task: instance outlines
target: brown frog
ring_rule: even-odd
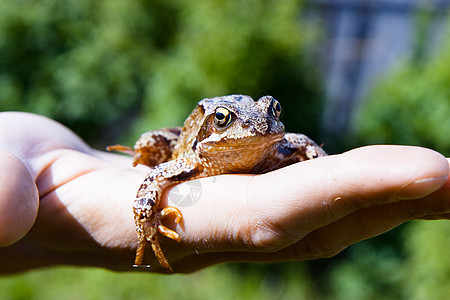
[[[298,162],[327,155],[320,146],[303,134],[284,133],[284,126],[279,120],[281,104],[271,96],[264,96],[255,102],[251,97],[243,95],[231,95],[220,97],[202,99],[184,123],[183,128],[165,129],[144,133],[136,143],[133,149],[119,145],[111,146],[107,149],[128,153],[134,156],[133,166],[141,164],[153,167],[140,187],[133,205],[134,215],[138,238],[135,266],[142,266],[145,245],[149,242],[161,266],[168,272],[173,271],[160,246],[157,232],[179,242],[181,236],[161,224],[161,219],[169,215],[174,215],[177,223],[181,221],[182,216],[179,210],[173,207],[158,208],[163,190],[170,186],[189,180],[221,174],[240,173],[261,174]]]

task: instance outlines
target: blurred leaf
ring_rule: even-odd
[[[407,228],[406,243],[408,254],[408,259],[405,265],[407,276],[405,276],[405,294],[408,299],[448,299],[450,295],[450,223],[447,219],[442,221],[424,222],[417,221]]]
[[[167,39],[159,27],[166,22],[166,16],[173,10],[162,0],[153,5],[151,1],[126,1],[122,0],[106,1],[58,1],[54,0],[40,1],[24,1],[6,0],[0,2],[0,86],[4,92],[0,93],[0,106],[2,110],[18,110],[34,112],[48,116],[64,123],[92,142],[100,139],[102,133],[108,133],[107,126],[115,126],[127,118],[127,114],[137,110],[141,105],[145,86],[151,70],[152,55],[167,44]]]
[[[355,139],[358,144],[394,144],[417,145],[437,150],[445,155],[450,157],[450,40],[447,32],[447,39],[437,53],[426,59],[420,50],[416,55],[416,61],[405,62],[376,85],[365,103],[363,103],[354,121]],[[373,267],[369,268],[359,279],[378,274],[377,279],[370,281],[376,285],[383,281],[388,286],[381,289],[395,298],[399,296],[405,299],[446,299],[450,297],[450,262],[449,258],[450,240],[450,223],[446,221],[417,221],[404,227],[406,231],[398,239],[404,240],[403,249],[405,257],[393,264],[394,268],[384,276],[380,272],[389,256],[373,262]],[[350,276],[360,271],[361,263],[355,265],[345,265]],[[391,291],[394,286],[400,294],[395,296]],[[376,250],[385,249],[385,246],[376,245]],[[365,255],[363,261],[371,257]],[[362,284],[370,282],[364,279]],[[356,283],[355,287],[362,287]]]
[[[236,93],[247,94],[257,98],[266,94],[271,94],[280,100],[286,111],[287,126],[288,130],[304,130],[310,134],[317,135],[320,122],[321,100],[317,75],[306,70],[308,66],[305,49],[308,39],[308,28],[303,28],[299,19],[300,6],[299,1],[291,0],[252,1],[179,1],[178,22],[179,28],[168,51],[160,54],[154,64],[155,71],[149,81],[148,92],[145,105],[145,116],[138,127],[138,131],[182,123],[198,101],[203,98]]]
[[[26,300],[43,299],[49,300],[56,299],[152,299],[216,299],[220,300],[235,299],[256,299],[261,300],[268,299],[311,299],[311,289],[307,283],[305,269],[300,263],[294,268],[285,269],[278,279],[266,272],[254,272],[237,273],[231,268],[225,265],[213,267],[188,275],[173,275],[169,276],[139,273],[115,273],[98,269],[56,268],[31,272],[24,274],[0,279],[0,298],[9,300],[28,299]]]
[[[450,40],[448,40],[440,53],[426,62],[406,64],[392,75],[381,81],[374,89],[366,103],[362,105],[361,109],[354,122],[354,126],[359,144],[384,143],[418,145],[431,148],[441,152],[445,155],[450,155],[450,95]]]
[[[317,76],[309,71],[305,46],[311,35],[311,30],[302,25],[299,15],[301,8],[298,0],[234,1],[211,0],[205,1],[120,0],[100,1],[75,0],[61,1],[4,0],[0,2],[0,106],[1,110],[22,110],[46,115],[67,125],[92,144],[113,143],[128,132],[130,144],[144,131],[167,126],[180,125],[201,98],[234,93],[244,93],[256,97],[272,93],[285,106],[287,129],[305,131],[313,136],[317,134],[320,122],[321,100]],[[131,134],[127,128],[138,119]]]

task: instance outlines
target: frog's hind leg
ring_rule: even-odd
[[[141,135],[141,136],[135,144],[134,149],[126,146],[119,145],[115,145],[107,147],[107,151],[116,151],[128,154],[134,157],[133,162],[133,166],[141,164],[152,167],[170,160],[174,151],[175,145],[177,144],[181,129],[177,127],[175,128],[167,128],[159,130],[147,132]]]
[[[177,144],[180,132],[180,128],[167,128],[143,133],[134,146],[134,150],[135,154],[133,162],[133,166],[140,164],[146,165],[152,167],[168,161],[172,158],[175,146]]]

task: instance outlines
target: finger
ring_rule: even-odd
[[[180,272],[189,272],[212,264],[229,261],[238,262],[273,262],[291,260],[307,260],[328,257],[335,255],[350,245],[362,240],[370,238],[385,232],[409,220],[421,218],[430,219],[450,219],[450,178],[439,190],[421,199],[406,201],[400,201],[358,210],[333,223],[312,232],[295,244],[274,252],[243,252],[207,253],[194,255],[185,260],[180,261],[176,269]]]
[[[280,239],[280,248],[289,238],[294,243],[310,232],[334,222],[358,210],[374,206],[421,198],[439,189],[448,180],[449,166],[445,158],[436,152],[427,149],[416,147],[388,146],[372,146],[357,149],[340,155],[326,157],[301,163],[276,171],[276,177],[271,173],[260,176],[253,180],[248,193],[248,202],[253,204],[255,214],[265,217],[264,221],[257,224],[257,229],[251,233],[252,238],[251,242],[257,248],[270,244],[274,245],[273,238]],[[274,237],[274,230],[278,229],[277,237]],[[272,210],[271,214],[267,209]]]
[[[333,223],[312,232],[295,244],[274,252],[264,252],[247,251],[199,253],[174,261],[173,265],[178,272],[191,272],[213,264],[227,262],[279,262],[291,260],[309,260],[334,256],[349,246],[362,240],[370,238],[383,233],[409,220],[418,218],[435,219],[450,219],[450,197],[448,191],[449,183],[445,187],[422,199],[392,203],[363,209],[349,215]],[[429,215],[423,217],[424,213]]]
[[[333,223],[318,229],[309,234],[290,249],[283,251],[282,256],[290,254],[292,259],[308,260],[333,256],[340,252],[350,245],[369,238],[379,235],[392,229],[410,220],[424,218],[431,218],[433,215],[435,218],[449,216],[450,212],[450,195],[446,189],[448,188],[442,188],[426,197],[417,200],[403,201],[368,208],[357,211]]]
[[[36,218],[39,203],[37,189],[35,183],[24,164],[15,156],[5,151],[0,150],[0,165],[2,169],[0,173],[0,246],[8,246],[20,240],[31,228]]]
[[[450,175],[447,182],[436,192],[431,195],[439,201],[443,208],[442,210],[433,210],[426,213],[426,210],[422,211],[422,214],[414,216],[416,219],[429,220],[450,220],[450,213],[446,213],[450,208],[450,202],[447,200],[447,203],[445,200],[450,198]],[[438,205],[434,205],[430,200],[429,204],[431,204],[433,209],[439,207]],[[450,166],[450,159],[447,158],[448,162]]]
[[[417,219],[430,220],[450,220],[450,199],[449,201],[450,195],[450,176],[446,184],[440,189],[436,192],[431,195],[436,198],[441,200],[443,206],[443,210],[441,211],[429,211],[431,212],[425,214],[419,215],[416,217]],[[448,159],[449,163],[450,165],[450,159],[449,161]],[[447,199],[446,203],[445,199]]]
[[[0,148],[13,154],[19,158],[29,169],[30,173],[34,179],[40,173],[44,166],[50,164],[54,159],[54,155],[46,155],[53,150],[66,149],[71,149],[87,153],[91,153],[92,149],[88,146],[75,134],[69,129],[57,122],[42,116],[23,112],[2,112],[0,115]]]

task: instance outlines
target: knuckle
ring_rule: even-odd
[[[249,249],[261,251],[266,252],[273,252],[279,250],[288,246],[297,241],[294,237],[290,236],[281,230],[277,227],[267,222],[260,221],[256,223],[252,228],[247,238],[243,240],[244,246]]]

